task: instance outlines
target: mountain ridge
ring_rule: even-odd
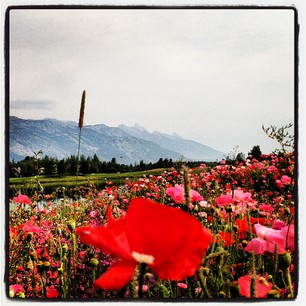
[[[156,162],[160,158],[166,158],[174,160],[189,160],[212,161],[219,160],[224,158],[224,153],[202,144],[194,141],[185,139],[176,133],[170,135],[156,131],[151,133],[145,128],[137,124],[131,127],[121,124],[117,127],[110,127],[102,123],[101,124],[85,125],[82,130],[81,147],[81,154],[92,157],[95,153],[101,160],[109,161],[114,157],[118,163],[127,164],[139,163],[142,159],[145,163],[152,162]],[[79,132],[79,128],[77,122],[69,121],[63,121],[51,118],[38,120],[32,119],[22,119],[12,115],[9,119],[9,158],[17,161],[23,159],[27,156],[33,156],[33,153],[40,150],[46,155],[60,159],[68,157],[77,154]]]

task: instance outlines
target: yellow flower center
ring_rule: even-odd
[[[137,261],[140,263],[152,264],[154,261],[154,257],[152,255],[142,254],[141,254],[137,252],[133,251],[132,253],[132,257]]]

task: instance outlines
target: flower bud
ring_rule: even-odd
[[[99,264],[99,263],[98,259],[93,257],[94,258],[91,258],[89,262],[90,266],[95,267]]]
[[[287,206],[284,210],[285,214],[290,215],[291,215],[291,212],[289,208]]]
[[[226,298],[226,293],[224,291],[220,291],[219,294],[219,298]]]
[[[57,269],[59,270],[58,271],[60,275],[62,275],[64,271],[62,267],[61,267]]]
[[[280,298],[280,294],[279,290],[271,289],[273,290],[268,291],[267,296],[267,298]]]
[[[15,290],[11,289],[10,288],[9,293],[10,298],[13,298],[15,294],[14,295],[14,291]]]
[[[71,232],[75,230],[76,224],[74,220],[69,220],[67,223],[67,225],[69,229]]]
[[[43,266],[45,270],[48,270],[49,269],[51,264],[49,264],[51,263],[47,261],[43,263]]]
[[[202,271],[204,276],[208,277],[207,276],[209,275],[210,271],[210,269],[206,267],[204,267]]]
[[[291,256],[289,252],[284,252],[286,253],[280,254],[278,255],[279,265],[280,268],[289,268],[289,267],[291,263]]]
[[[68,251],[68,247],[67,243],[64,243],[62,246],[62,250],[65,255]]]
[[[38,271],[41,272],[43,271],[43,262],[42,261],[38,261],[36,264]]]

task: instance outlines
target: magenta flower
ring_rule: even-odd
[[[289,176],[285,175],[284,174],[281,178],[281,182],[285,185],[287,185],[291,183],[291,178]]]
[[[18,195],[19,196],[13,198],[14,202],[17,203],[22,204],[26,204],[31,205],[32,203],[28,196],[22,194]]]
[[[229,194],[225,194],[227,195],[221,195],[221,196],[216,198],[215,200],[217,204],[219,207],[222,206],[227,206],[231,204],[232,206],[233,202],[234,204],[232,196]]]
[[[25,292],[25,291],[22,285],[18,284],[14,284],[16,285],[11,285],[9,286],[12,291],[13,289],[14,293],[15,294],[19,292]]]
[[[175,187],[171,187],[166,189],[166,193],[173,199],[176,204],[185,204],[184,187],[181,185],[175,184]],[[203,197],[196,191],[191,189],[190,192],[190,199],[191,203],[197,201],[202,201],[203,199]]]

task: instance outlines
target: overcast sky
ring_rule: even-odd
[[[281,125],[294,122],[294,11],[277,9],[177,10],[126,10],[122,9],[108,10],[10,10],[10,114],[23,118],[39,119],[50,118],[78,121],[81,97],[83,89],[87,92],[85,116],[85,124],[105,124],[111,126],[140,124],[152,132],[156,130],[170,134],[177,133],[185,138],[198,141],[226,153],[232,151],[234,146],[239,145],[239,151],[246,153],[255,145],[260,145],[263,152],[268,153],[278,146],[276,142],[268,138],[260,126]]]

